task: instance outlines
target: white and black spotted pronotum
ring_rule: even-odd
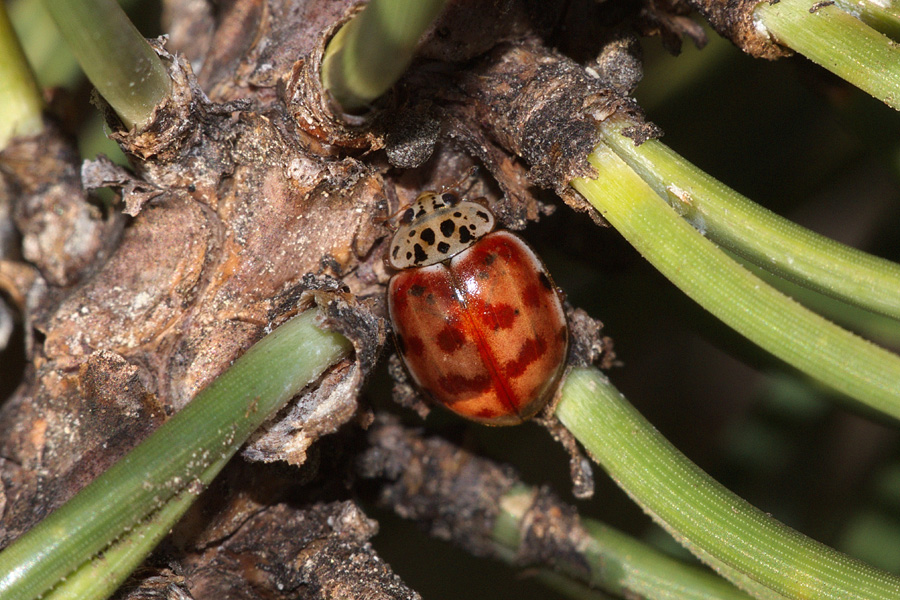
[[[419,195],[416,200],[403,214],[400,226],[394,236],[389,249],[388,260],[391,267],[398,270],[435,264],[448,259],[464,250],[494,229],[495,220],[490,211],[477,202],[460,200],[456,194],[448,192],[442,193],[426,192]]]

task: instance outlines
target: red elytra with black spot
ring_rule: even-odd
[[[541,410],[552,396],[564,368],[569,336],[565,315],[558,293],[541,261],[522,239],[507,231],[492,232],[495,220],[491,212],[477,202],[461,201],[453,194],[426,192],[406,212],[405,221],[393,237],[388,258],[389,264],[400,271],[389,282],[388,304],[398,350],[412,378],[432,398],[465,418],[491,425],[511,425],[521,423]]]

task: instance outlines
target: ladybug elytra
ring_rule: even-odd
[[[455,193],[423,192],[404,214],[402,223],[393,236],[388,253],[388,264],[398,271],[389,281],[388,306],[398,351],[414,381],[433,399],[463,417],[489,425],[511,425],[521,423],[541,410],[552,396],[565,365],[569,334],[565,313],[558,293],[541,260],[521,238],[505,230],[494,231],[496,219],[489,209],[477,202],[461,200]]]

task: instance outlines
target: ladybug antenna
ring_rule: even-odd
[[[377,217],[374,221],[379,225],[387,223],[391,228],[395,227],[394,223],[399,219],[403,223],[406,212],[411,210],[412,206],[411,204],[405,204],[389,215],[381,217]]]
[[[447,186],[443,186],[442,193],[453,190],[459,192],[460,196],[465,195],[466,192],[473,187],[475,182],[471,181],[464,191],[462,188],[464,183],[468,180],[473,180],[479,168],[477,165],[473,165],[455,182]]]

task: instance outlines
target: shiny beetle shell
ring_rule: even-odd
[[[433,201],[437,195],[429,192],[418,197],[413,218],[398,230],[390,244],[390,265],[406,265],[389,282],[388,303],[398,351],[413,379],[430,397],[463,417],[489,425],[515,425],[531,417],[544,407],[554,392],[565,365],[569,334],[565,314],[557,291],[540,259],[522,239],[507,231],[491,232],[495,217],[478,202]],[[479,234],[468,241],[452,235],[463,227]],[[436,247],[442,240],[454,249],[445,253]],[[435,232],[434,240],[425,232],[428,228]],[[443,228],[449,235],[436,235]],[[451,218],[453,229],[444,223]]]

